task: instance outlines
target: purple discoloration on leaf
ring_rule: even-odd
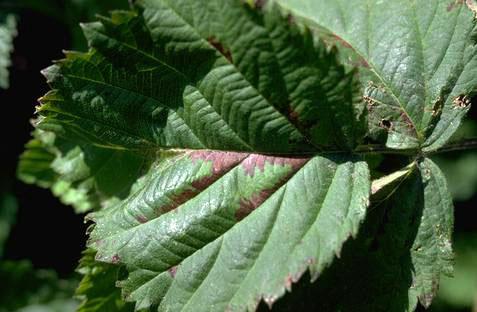
[[[242,163],[242,167],[248,175],[253,176],[256,172],[257,169],[263,172],[266,164],[269,164],[275,166],[291,166],[293,172],[301,168],[308,160],[307,158],[294,158],[278,157],[262,155],[252,154],[248,157]]]
[[[245,169],[249,175],[253,176],[256,167],[263,172],[265,164],[267,162],[273,165],[286,166],[291,166],[292,170],[275,184],[273,188],[262,190],[257,194],[254,194],[250,199],[242,199],[238,210],[236,211],[235,216],[238,221],[242,220],[268,199],[271,196],[297,172],[300,168],[304,166],[309,159],[301,158],[292,158],[272,157],[260,155],[251,155],[241,164],[248,166],[252,166]],[[247,164],[249,160],[256,163],[253,168],[251,163]]]
[[[168,271],[171,277],[174,278],[175,278],[177,271],[178,267],[176,266],[172,267],[168,270]]]
[[[449,3],[449,5],[447,7],[447,12],[449,12],[453,11],[456,7],[463,4],[464,2],[464,0],[454,0],[453,2]]]
[[[119,255],[115,254],[111,259],[111,263],[114,264],[118,264],[120,262],[120,258]]]
[[[210,37],[206,40],[215,48],[231,63],[233,63],[232,55],[230,51],[224,47],[222,43],[221,43],[214,37]]]
[[[165,213],[173,210],[194,197],[244,160],[249,154],[245,153],[210,151],[195,151],[190,154],[190,158],[194,164],[211,162],[212,166],[212,170],[211,174],[205,177],[192,181],[189,187],[181,192],[171,197],[171,203],[168,205],[160,208],[160,214]]]
[[[148,218],[144,217],[146,216],[139,215],[141,216],[137,216],[136,219],[139,223],[144,223],[148,222]]]
[[[194,163],[200,160],[206,162],[212,162],[212,176],[217,175],[222,175],[237,165],[250,155],[246,153],[232,152],[208,151],[197,151],[191,153],[190,157]]]
[[[292,284],[295,282],[291,274],[288,274],[285,280],[285,287],[290,293],[292,289]]]

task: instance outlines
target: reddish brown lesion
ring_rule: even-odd
[[[140,223],[142,224],[148,222],[148,220],[145,216],[141,215],[140,215],[136,217],[136,220]]]
[[[216,37],[212,36],[207,39],[207,40],[209,43],[210,44],[215,48],[231,63],[233,63],[232,55],[229,49],[226,48]]]
[[[252,154],[244,160],[241,165],[248,176],[254,176],[257,169],[263,173],[266,164],[274,166],[290,166],[293,172],[301,168],[308,160],[308,158],[279,157],[271,156],[256,154]]]
[[[262,204],[269,198],[281,187],[300,169],[309,161],[309,158],[295,158],[275,157],[259,155],[250,155],[242,164],[247,174],[253,177],[256,169],[263,171],[266,163],[278,166],[291,166],[292,170],[285,176],[278,181],[273,187],[260,191],[249,198],[245,199],[241,199],[239,207],[235,214],[236,220],[240,221],[246,217]]]
[[[241,200],[239,208],[236,212],[236,217],[239,221],[248,215],[259,206],[274,193],[297,171],[305,165],[309,158],[287,157],[280,157],[257,154],[252,154],[240,152],[230,152],[199,150],[190,153],[189,157],[194,164],[203,163],[211,163],[211,174],[193,181],[177,194],[171,197],[168,205],[163,206],[159,209],[159,213],[162,214],[173,210],[190,200],[234,168],[240,165],[247,175],[253,177],[259,171],[263,172],[267,164],[274,166],[290,167],[289,173],[282,178],[272,187],[268,189],[259,191],[249,198]]]
[[[464,0],[455,0],[450,3],[449,4],[447,7],[447,12],[451,12],[453,10],[458,6],[463,4],[464,2]]]
[[[173,210],[193,198],[236,166],[245,159],[246,159],[249,154],[245,153],[235,152],[205,151],[193,151],[189,156],[193,164],[211,162],[212,167],[212,171],[209,175],[195,180],[183,190],[176,194],[171,196],[169,204],[160,208],[160,214],[165,213]]]
[[[168,271],[168,272],[172,278],[175,278],[177,272],[178,266],[175,266],[171,267]]]
[[[111,261],[112,264],[118,264],[120,262],[120,258],[119,255],[116,254],[112,256]]]
[[[332,38],[334,39],[335,43],[340,45],[344,48],[349,49],[355,52],[357,56],[357,60],[350,60],[352,61],[350,65],[354,66],[355,67],[359,67],[370,68],[370,66],[368,62],[362,56],[357,54],[356,51],[352,45],[341,37],[333,33]]]

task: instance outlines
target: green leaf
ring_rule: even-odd
[[[79,291],[85,311],[129,308],[110,287],[116,278],[127,301],[135,302],[136,310],[156,308],[160,311],[254,311],[262,299],[270,306],[308,271],[313,281],[322,274],[327,289],[341,298],[350,288],[355,295],[347,302],[323,299],[317,303],[334,310],[354,311],[355,303],[368,310],[412,311],[419,301],[427,307],[434,296],[440,274],[450,272],[452,261],[451,243],[452,205],[442,173],[431,161],[420,156],[443,145],[452,134],[468,109],[468,96],[474,89],[474,17],[465,4],[445,5],[438,0],[420,5],[402,0],[375,1],[369,6],[360,0],[339,11],[342,1],[322,2],[279,0],[279,4],[305,20],[306,27],[270,3],[231,0],[141,0],[132,11],[117,11],[95,23],[82,25],[91,49],[87,53],[67,52],[65,58],[44,71],[52,90],[42,98],[36,130],[53,138],[51,142],[40,138],[22,158],[20,174],[24,179],[47,185],[63,195],[71,191],[74,199],[63,199],[77,205],[90,204],[96,211],[87,217],[93,221],[88,246],[96,251],[96,260],[122,266],[118,267],[92,262],[92,254],[86,255],[85,278]],[[392,198],[376,204],[362,238],[350,243],[358,252],[344,252],[343,260],[328,270],[350,237],[355,237],[365,217],[371,191],[368,163],[352,153],[361,143],[380,137],[379,128],[386,131],[388,147],[419,152],[418,173],[414,164],[374,182],[374,193],[402,184],[385,195]],[[353,279],[349,272],[363,271],[364,281]],[[45,162],[36,164],[36,154]],[[341,275],[327,280],[338,271]]]
[[[107,151],[136,154],[152,162],[146,175],[137,182],[128,196],[91,215],[96,224],[90,235],[90,246],[97,250],[97,260],[126,265],[130,276],[120,284],[128,301],[136,301],[137,310],[161,304],[164,309],[179,306],[225,309],[229,305],[242,310],[255,307],[262,298],[271,304],[309,268],[315,277],[331,262],[349,237],[356,234],[365,214],[370,190],[369,172],[366,163],[348,154],[365,136],[366,122],[355,71],[347,69],[338,63],[336,52],[314,38],[310,32],[297,27],[272,7],[264,11],[255,11],[239,1],[142,1],[135,12],[118,11],[96,23],[82,26],[92,48],[88,53],[67,52],[66,58],[44,72],[53,90],[41,99],[39,128],[86,148]],[[219,284],[236,280],[236,287],[226,289]],[[324,151],[331,155],[311,157],[310,151]],[[183,289],[185,281],[192,281],[193,293]],[[150,244],[143,237],[155,237],[162,242]],[[279,260],[277,266],[269,266],[270,262]],[[287,242],[275,247],[288,235]],[[244,25],[244,29],[235,28],[235,24]],[[111,304],[100,298],[99,304]],[[310,192],[304,190],[302,185],[308,185]]]
[[[453,260],[452,241],[453,223],[454,219],[452,198],[447,186],[446,180],[444,175],[437,165],[427,158],[419,164],[422,182],[424,187],[424,207],[418,231],[411,252],[414,271],[413,282],[411,293],[416,295],[425,307],[429,307],[438,289],[439,278],[441,273],[451,275],[453,268]]]
[[[84,25],[85,33],[93,49],[88,54],[68,53],[67,58],[44,72],[54,91],[42,98],[40,128],[57,132],[66,137],[112,148],[142,150],[162,148],[204,148],[224,150],[284,153],[294,153],[320,149],[350,150],[360,142],[365,133],[365,120],[354,71],[348,72],[337,62],[335,52],[327,50],[324,44],[315,42],[309,32],[302,32],[273,10],[265,14],[254,11],[238,1],[195,1],[143,1],[138,12],[114,12],[111,18],[102,18],[101,22]],[[246,31],[229,26],[238,23],[245,26]]]
[[[5,14],[0,11],[0,89],[7,89],[9,86],[9,75],[8,70],[11,64],[10,56],[13,50],[13,38],[17,35],[16,26],[16,20],[14,16],[10,14]]]
[[[103,149],[85,144],[77,145],[57,137],[53,133],[36,130],[34,134],[35,138],[26,145],[26,151],[21,155],[17,174],[20,179],[26,183],[36,184],[42,187],[51,188],[53,193],[60,198],[63,203],[74,206],[76,211],[80,213],[98,209],[107,202],[116,198],[123,198],[128,195],[132,186],[147,167],[147,161],[143,156],[134,154],[124,150]]]
[[[94,260],[95,252],[91,250],[86,250],[80,262],[78,272],[84,276],[80,283],[76,292],[76,296],[83,301],[78,308],[77,312],[93,312],[110,311],[121,312],[134,311],[134,306],[126,303],[122,300],[120,290],[114,286],[119,278],[120,267],[97,262]]]
[[[302,18],[308,26],[323,28],[335,35],[359,56],[363,65],[359,72],[366,76],[366,86],[365,99],[369,104],[370,120],[388,132],[387,145],[392,148],[405,149],[421,147],[425,151],[432,151],[444,145],[458,127],[469,106],[467,97],[477,87],[477,79],[474,73],[477,60],[477,52],[474,35],[476,29],[474,12],[466,6],[472,1],[450,1],[446,0],[420,1],[391,0],[387,1],[366,0],[348,1],[274,0],[287,11]]]
[[[442,173],[430,160],[426,159],[419,164],[419,171],[415,171],[404,180],[401,185],[388,200],[372,206],[356,240],[348,241],[344,246],[341,258],[325,270],[319,281],[311,287],[300,284],[288,295],[274,305],[274,311],[388,311],[393,312],[414,311],[418,302],[428,307],[438,288],[440,274],[451,274],[453,256],[451,246],[451,238],[453,218],[453,207]]]
[[[198,151],[184,154],[158,162],[151,169],[142,188],[121,203],[91,215],[96,224],[90,236],[90,246],[98,250],[97,259],[101,261],[126,264],[131,275],[121,285],[127,300],[137,301],[137,310],[160,304],[159,310],[223,311],[227,308],[242,311],[248,309],[253,310],[262,297],[270,305],[296,282],[307,269],[311,270],[314,279],[340,252],[342,243],[356,233],[364,217],[369,195],[369,174],[365,163],[332,157],[315,157],[310,159],[273,157],[253,154]]]

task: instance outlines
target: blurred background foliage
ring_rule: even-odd
[[[80,298],[96,292],[101,293],[104,289],[91,289],[88,280],[83,280],[76,294],[78,299],[73,299],[81,274],[88,267],[82,264],[76,270],[85,242],[83,215],[76,215],[71,208],[65,207],[46,190],[23,184],[15,179],[15,170],[18,158],[33,129],[29,124],[38,97],[49,89],[39,71],[51,64],[51,60],[62,58],[61,50],[86,50],[86,43],[78,23],[92,20],[96,14],[105,14],[112,9],[123,9],[128,7],[128,0],[0,0],[0,100],[3,115],[12,120],[1,124],[7,147],[2,149],[2,158],[0,174],[0,312],[20,311],[25,312],[75,311],[80,306],[86,312],[88,307],[81,306]],[[456,260],[454,277],[443,277],[438,297],[430,310],[434,312],[477,312],[477,223],[473,211],[477,206],[477,150],[460,152],[452,152],[433,157],[447,175],[449,187],[455,200],[456,212],[455,248]],[[477,137],[477,98],[473,98],[474,107],[463,127],[454,137],[455,141],[469,137]],[[96,302],[122,311],[130,310],[131,306],[118,302],[119,295],[119,290],[113,294],[110,302]],[[102,267],[98,266],[93,276],[107,283],[116,276],[102,276]]]

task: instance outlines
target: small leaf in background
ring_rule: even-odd
[[[35,270],[28,261],[0,261],[0,312],[24,311],[37,311],[34,309],[50,311],[73,312],[77,304],[71,299],[77,282],[74,280],[67,280],[59,279],[55,272],[47,270]],[[62,306],[63,310],[56,309]],[[51,308],[56,306],[57,308],[49,310]]]
[[[477,191],[477,152],[471,150],[466,152],[442,154],[434,157],[433,158],[441,168],[445,174],[448,181],[449,189],[454,199],[458,201],[465,201],[470,199]],[[463,139],[477,136],[477,123],[472,120],[466,120],[462,127],[453,137],[450,141],[458,142]]]
[[[473,233],[463,233],[456,236],[455,241],[456,262],[453,277],[447,277],[443,278],[437,299],[433,311],[449,311],[451,308],[456,309],[468,309],[469,312],[471,308],[477,309],[477,247],[477,234]]]
[[[0,10],[0,90],[9,88],[9,68],[11,64],[10,56],[13,51],[13,40],[17,34],[16,25],[16,21],[15,17],[11,14],[6,14]]]
[[[8,193],[4,193],[3,190],[0,190],[0,259],[1,261],[4,251],[4,245],[8,238],[10,233],[11,227],[15,221],[15,218],[17,210],[17,204],[16,200],[14,196]]]
[[[84,253],[77,271],[84,276],[76,291],[76,297],[82,301],[78,308],[77,312],[99,312],[106,311],[123,312],[134,311],[134,305],[129,303],[125,303],[122,299],[120,288],[115,288],[117,280],[121,278],[120,271],[123,269],[120,267],[95,261],[95,251],[88,249]]]

